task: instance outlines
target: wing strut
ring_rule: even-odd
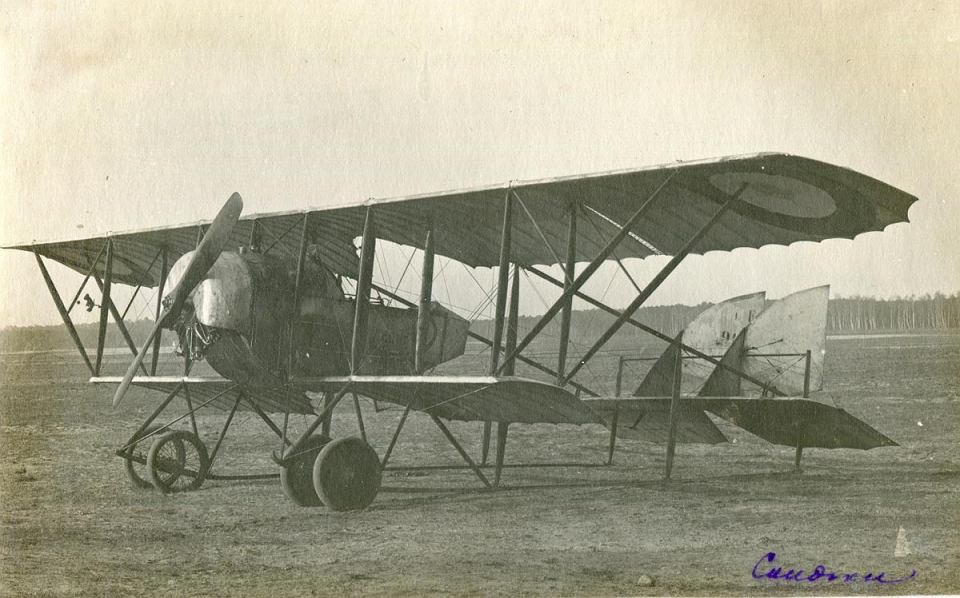
[[[423,362],[423,354],[426,349],[424,339],[427,332],[432,294],[435,260],[433,221],[428,223],[424,239],[424,249],[421,279],[421,287],[419,301],[415,307],[418,311],[415,344],[415,356],[414,367],[416,375],[422,375],[425,369]],[[394,432],[380,465],[381,472],[385,469],[395,447],[402,429],[412,408],[411,404],[407,404]],[[386,292],[375,285],[376,290],[381,293]],[[407,302],[409,308],[415,306],[411,303]]]
[[[513,193],[508,189],[503,202],[503,215],[499,261],[497,291],[495,309],[495,318],[489,371],[492,376],[498,371],[498,364],[500,353],[507,299],[507,287],[509,275],[512,235]],[[486,420],[483,426],[481,460],[481,465],[486,465],[490,445],[492,422]],[[517,196],[518,203],[522,203]]]
[[[505,354],[513,353],[517,342],[520,281],[519,275],[520,269],[518,265],[514,264],[512,284],[507,325]],[[495,472],[493,486],[499,487],[505,454],[507,435],[509,423],[500,420],[497,424],[497,440],[495,458]],[[515,358],[505,362],[505,375],[512,377],[515,373]]]
[[[504,199],[503,218],[498,275],[498,280],[493,337],[490,366],[489,370],[492,375],[498,371],[499,359],[503,334],[504,314],[505,316],[510,260],[510,253],[512,237],[512,199],[509,191]]]
[[[581,358],[577,364],[566,376],[563,381],[564,383],[573,378],[576,374],[606,343],[665,280],[691,251],[695,248],[697,244],[727,210],[736,202],[747,187],[748,183],[742,183],[734,194],[730,195],[709,221],[697,232],[654,278],[632,302],[629,306],[620,313],[617,319],[607,330]]]
[[[103,285],[102,287],[98,332],[98,341],[95,364],[95,376],[99,376],[102,364],[104,346],[106,337],[107,326],[112,305],[111,297],[113,260],[113,243],[112,239],[108,239],[106,243],[106,252]]]
[[[95,375],[94,367],[89,358],[70,317],[68,311],[65,307],[53,281],[39,253],[34,251],[36,260],[49,292],[61,316],[62,320],[85,363],[90,371],[91,375]]]
[[[367,208],[364,225],[360,258],[360,266],[357,283],[355,302],[355,309],[351,343],[350,365],[352,374],[359,373],[361,362],[365,348],[367,317],[376,246],[376,239],[373,209]]]
[[[666,178],[647,198],[624,225],[623,229],[617,233],[583,271],[554,303],[520,342],[517,347],[506,359],[514,357],[522,351],[546,326],[549,322],[562,308],[564,303],[570,299],[592,276],[606,260],[617,246],[628,234],[630,229],[652,206],[661,193],[674,178],[678,171],[674,170]],[[571,376],[567,376],[564,380],[569,380]]]
[[[118,310],[110,295],[108,286],[106,281],[101,281],[99,277],[94,276],[94,279],[101,291],[101,303],[107,306],[119,330],[132,354],[135,356],[137,352],[137,348],[125,324],[124,316],[118,312]],[[141,369],[145,375],[149,375],[146,367],[141,364]]]
[[[159,319],[162,312],[163,301],[165,284],[168,271],[168,252],[166,247],[161,247],[161,269],[156,300],[155,320]],[[153,343],[151,361],[150,375],[155,376],[157,369],[161,338],[162,334],[158,334],[155,338]]]
[[[680,347],[682,336],[682,331],[671,350],[675,348],[675,354],[673,368],[672,393],[669,412],[669,422],[667,443],[666,447],[665,470],[665,479],[669,480],[671,476],[675,452],[677,429],[680,416],[680,395],[682,376],[682,351]]]
[[[419,375],[424,372],[423,356],[426,349],[424,341],[428,326],[430,315],[430,306],[432,299],[432,289],[435,260],[433,227],[430,223],[425,236],[419,305],[416,306],[418,311],[415,344],[415,372]]]
[[[564,291],[568,290],[573,283],[575,272],[578,204],[572,203],[570,207],[566,259],[564,266]],[[564,378],[569,340],[573,299],[572,295],[564,302],[561,312],[561,322],[557,371],[557,384],[561,383]]]
[[[300,240],[295,274],[294,289],[292,304],[293,308],[290,320],[290,332],[286,349],[286,379],[293,375],[295,346],[294,345],[295,330],[299,319],[305,263],[309,228],[310,224],[310,212],[303,215]]]

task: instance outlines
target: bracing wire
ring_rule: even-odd
[[[529,285],[534,291],[534,293],[538,298],[542,305],[546,307],[549,305],[533,283],[528,274],[524,271],[524,275],[530,284]],[[591,383],[598,385],[601,381],[595,372],[591,369],[589,364],[585,364],[584,368],[591,378]],[[568,337],[568,342],[578,351],[580,351],[582,347],[572,339]],[[559,338],[555,336],[542,332],[540,333],[548,338]],[[549,355],[554,355],[553,353],[549,353]]]

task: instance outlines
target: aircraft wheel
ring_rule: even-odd
[[[209,466],[209,459],[206,447],[198,437],[191,432],[180,430],[167,432],[159,436],[152,445],[147,455],[147,472],[154,487],[165,493],[188,491],[197,489],[202,485]]]
[[[282,488],[287,497],[297,505],[307,507],[315,507],[323,504],[314,487],[313,480],[314,463],[323,447],[330,442],[330,438],[320,435],[309,437],[302,449],[298,451],[296,455],[286,461],[286,465],[281,470],[280,476]]]
[[[325,505],[335,511],[361,510],[367,507],[377,495],[381,482],[381,472],[379,459],[375,450],[360,438],[350,437],[331,441],[322,449],[313,466],[313,481],[316,492]]]
[[[134,487],[140,489],[145,489],[153,487],[145,468],[148,450],[143,447],[148,445],[144,442],[140,442],[141,439],[155,433],[162,426],[150,426],[133,439],[138,442],[129,449],[132,454],[142,460],[143,462],[129,458],[124,458],[124,466],[129,480]]]

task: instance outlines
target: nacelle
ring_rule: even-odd
[[[181,348],[192,352],[194,358],[205,358],[216,371],[227,378],[254,386],[266,387],[282,383],[289,363],[295,376],[343,375],[351,372],[349,360],[355,301],[345,297],[334,276],[320,264],[310,260],[305,263],[301,279],[299,310],[294,314],[295,261],[252,252],[224,252],[190,296],[183,314],[173,326],[180,335]],[[370,305],[365,334],[359,339],[363,360],[353,370],[357,373],[376,375],[414,374],[417,311],[412,309],[396,308],[375,303]],[[462,355],[465,347],[469,322],[437,304],[432,302],[424,340],[423,365],[430,367]],[[184,255],[172,267],[166,285],[171,289],[180,281],[193,252]]]

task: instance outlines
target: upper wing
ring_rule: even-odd
[[[345,376],[296,381],[305,388],[333,392],[340,390],[347,382],[353,391],[376,400],[399,404],[449,420],[472,421],[492,421],[516,423],[567,423],[571,424],[604,423],[585,404],[563,388],[548,383],[522,378],[477,376],[473,377],[413,376]]]
[[[504,197],[511,190],[520,201],[513,219],[512,260],[526,265],[553,264],[566,245],[569,207],[576,204],[585,222],[577,227],[576,260],[591,260],[648,197],[673,174],[663,190],[619,249],[619,257],[644,257],[655,253],[674,254],[711,218],[723,201],[744,183],[748,185],[740,199],[701,240],[694,253],[840,237],[847,238],[906,220],[908,209],[917,198],[863,174],[810,159],[782,154],[760,154],[597,174],[506,184],[472,190],[361,202],[322,209],[246,216],[233,231],[232,245],[248,245],[256,221],[263,232],[263,244],[296,256],[304,217],[309,214],[306,230],[329,267],[339,273],[354,276],[357,259],[351,240],[361,235],[366,207],[373,207],[377,215],[377,237],[404,245],[422,247],[427,222],[434,223],[436,253],[473,266],[495,266],[499,261],[499,235]],[[155,287],[158,275],[147,270],[160,248],[165,246],[171,261],[195,247],[199,223],[68,241],[18,244],[10,247],[35,251],[84,273],[91,268],[106,238],[114,238],[114,281]]]

